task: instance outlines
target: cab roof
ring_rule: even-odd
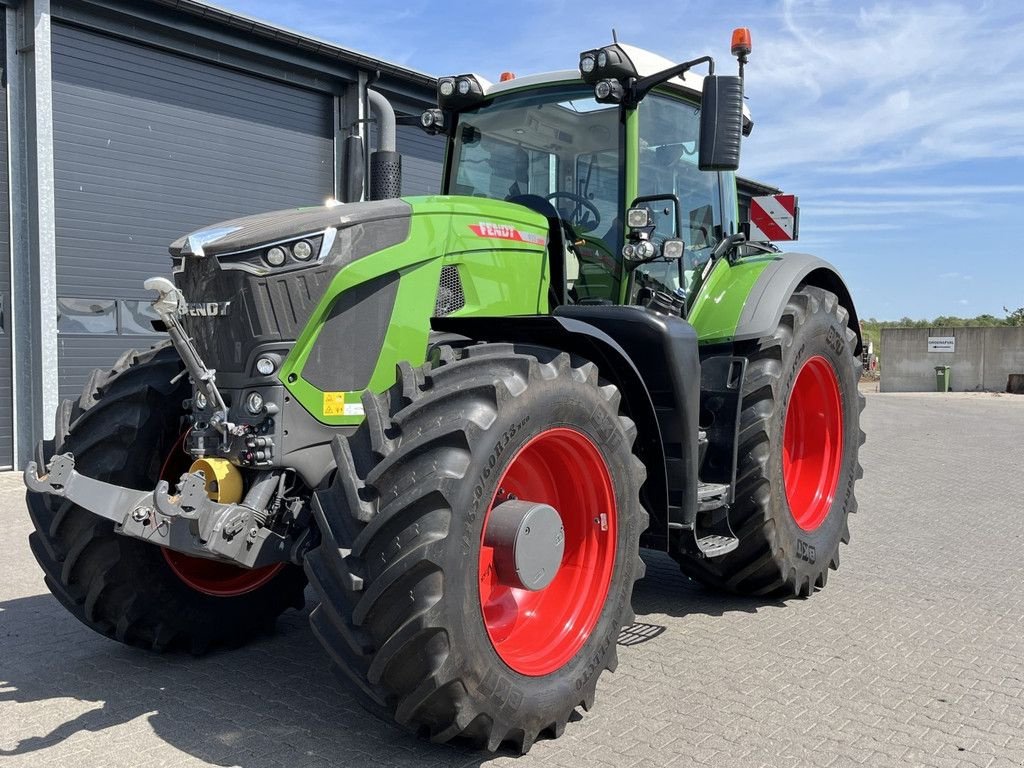
[[[522,88],[550,83],[567,82],[582,82],[578,69],[573,69],[534,74],[494,83],[476,73],[472,74],[479,82],[486,98]],[[620,42],[617,46],[629,57],[641,78],[660,72],[678,63],[662,56],[638,47]],[[663,86],[686,95],[701,97],[704,75],[693,71],[689,71],[680,76],[670,78]],[[748,119],[751,113],[745,103],[742,110]]]

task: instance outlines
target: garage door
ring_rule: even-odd
[[[7,123],[6,79],[0,88],[0,468],[10,468],[13,464],[13,411],[11,329],[12,309],[9,222],[9,197],[7,149],[8,144]]]
[[[396,148],[402,155],[402,167],[403,177],[402,191],[404,195],[439,194],[444,153],[444,138],[437,135],[432,136],[416,126],[399,125],[397,129]]]
[[[169,272],[168,244],[183,233],[235,216],[296,206],[321,204],[334,189],[333,101],[330,96],[69,26],[53,25],[53,87],[60,396],[76,396],[92,368],[110,365],[124,349],[153,344],[144,279]]]

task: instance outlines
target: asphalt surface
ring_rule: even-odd
[[[29,527],[18,476],[0,474],[0,765],[7,766],[354,766],[891,766],[1023,766],[1024,751],[1024,397],[984,395],[871,395],[865,415],[864,480],[857,486],[861,510],[851,522],[853,540],[826,589],[807,600],[741,600],[708,592],[684,579],[665,556],[647,553],[648,578],[639,584],[634,599],[640,625],[622,641],[618,673],[602,677],[596,707],[570,724],[562,738],[539,742],[527,756],[493,755],[425,743],[364,713],[332,673],[301,612],[285,615],[276,634],[246,648],[195,659],[186,655],[151,655],[96,636],[67,614],[48,593],[26,543]]]

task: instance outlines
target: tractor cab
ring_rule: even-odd
[[[658,294],[680,304],[693,292],[707,262],[723,237],[737,233],[735,178],[740,127],[752,125],[742,110],[739,78],[702,77],[688,70],[702,59],[680,65],[638,48],[618,43],[581,54],[580,69],[516,79],[508,73],[495,85],[474,74],[439,79],[437,108],[423,113],[423,128],[449,137],[442,189],[446,194],[488,198],[521,204],[547,216],[552,223],[549,244],[552,259],[565,265],[551,269],[553,277],[564,272],[564,286],[552,286],[560,304],[647,304]],[[733,158],[711,157],[715,144],[736,146]],[[630,226],[626,212],[634,208],[645,209],[640,227]],[[723,81],[730,81],[732,101],[719,98]],[[706,90],[711,92],[710,114],[701,122]],[[702,128],[711,138],[702,151]]]

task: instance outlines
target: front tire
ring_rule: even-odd
[[[251,581],[252,589],[239,588],[251,571],[176,554],[167,557],[162,547],[115,533],[113,523],[57,496],[28,492],[26,501],[36,530],[29,537],[31,549],[44,572],[47,587],[72,614],[90,629],[126,644],[157,650],[180,648],[197,654],[217,646],[236,646],[271,628],[284,609],[303,607],[304,576],[301,569],[288,564],[266,579]],[[142,490],[154,488],[168,457],[180,441],[183,400],[191,394],[187,378],[171,383],[183,367],[177,354],[167,343],[144,353],[127,352],[110,371],[94,371],[79,401],[64,401],[57,414],[55,452],[73,452],[77,470],[88,477]]]
[[[645,469],[630,449],[636,434],[632,421],[618,414],[619,391],[599,380],[596,365],[554,350],[485,343],[458,350],[440,349],[436,368],[400,366],[398,383],[382,396],[364,396],[367,419],[352,438],[336,440],[337,471],[332,486],[317,494],[313,504],[323,543],[306,557],[307,574],[321,602],[311,616],[314,632],[371,709],[439,742],[459,737],[494,751],[505,741],[526,752],[542,731],[559,736],[575,706],[591,707],[599,674],[615,667],[618,631],[633,620],[630,601],[634,581],[643,574],[637,543],[647,520],[638,500]],[[536,591],[511,588],[495,575],[495,559],[484,539],[496,506],[510,497],[552,505],[562,515],[566,550],[553,582]]]
[[[738,549],[712,560],[684,553],[676,556],[684,573],[708,586],[741,594],[806,596],[826,585],[829,568],[838,569],[840,544],[849,542],[848,518],[857,508],[853,485],[862,475],[857,452],[865,437],[858,424],[865,400],[858,390],[860,364],[853,352],[856,336],[847,325],[848,314],[833,293],[807,285],[794,293],[786,306],[776,332],[749,349],[740,428],[735,505],[730,511],[730,522],[740,541]]]

